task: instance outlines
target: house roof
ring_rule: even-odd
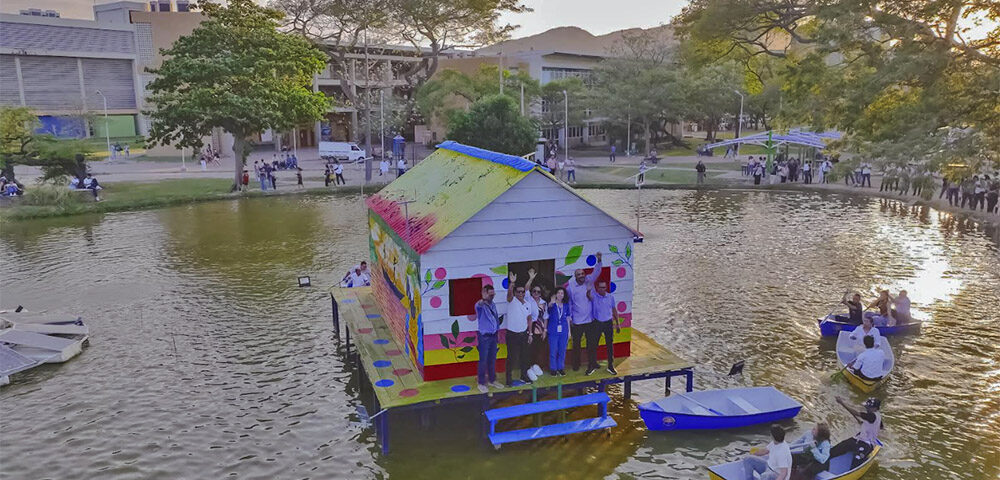
[[[543,174],[587,203],[597,207],[533,162],[520,157],[495,152],[465,145],[452,141],[447,141],[438,145],[438,149],[400,177],[366,200],[367,206],[391,228],[418,254],[423,254],[513,186],[533,172]],[[640,233],[618,220],[618,223],[640,238]]]

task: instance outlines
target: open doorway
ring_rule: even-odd
[[[535,277],[532,283],[532,287],[541,287],[543,298],[547,299],[555,287],[555,262],[553,258],[546,260],[539,260],[511,263],[508,264],[508,271],[516,275],[515,286],[525,286],[530,278],[529,271],[535,272]]]

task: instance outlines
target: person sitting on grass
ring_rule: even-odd
[[[792,457],[789,446],[785,441],[785,431],[780,425],[771,425],[771,433],[773,441],[763,448],[746,457],[742,460],[746,480],[755,480],[754,473],[759,474],[759,480],[789,480],[792,466]]]

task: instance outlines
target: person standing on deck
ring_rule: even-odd
[[[481,292],[481,298],[475,305],[478,326],[477,335],[477,345],[479,356],[477,379],[478,383],[478,388],[481,393],[487,393],[489,385],[498,389],[504,386],[498,383],[496,377],[496,361],[498,348],[497,337],[499,326],[499,318],[496,306],[493,300],[495,293],[493,285],[483,285]]]
[[[580,370],[581,356],[581,339],[592,327],[592,309],[589,298],[588,293],[593,287],[594,283],[599,276],[603,267],[601,252],[595,253],[596,261],[592,271],[588,276],[581,268],[574,271],[574,280],[568,283],[566,291],[569,297],[570,308],[572,349],[571,360],[575,371]],[[592,352],[588,346],[588,366],[587,375],[592,374],[598,367],[596,356],[596,347]],[[588,335],[588,345],[591,343]]]
[[[607,357],[607,372],[613,375],[618,375],[614,365],[614,332],[620,332],[620,324],[614,296],[608,292],[608,283],[604,281],[598,281],[595,285],[595,290],[587,292],[591,302],[594,329],[592,327],[593,337],[587,337],[588,352],[592,350],[594,358],[602,335],[604,337]]]
[[[548,311],[547,330],[549,342],[549,369],[552,376],[565,376],[565,359],[568,341],[570,308],[567,302],[566,290],[562,287],[558,287],[549,302]]]
[[[842,397],[837,396],[836,401],[848,411],[860,424],[860,432],[854,437],[843,440],[832,448],[830,452],[830,458],[832,459],[846,453],[853,453],[851,465],[852,469],[864,462],[878,443],[878,435],[882,425],[882,416],[879,410],[881,402],[876,398],[868,398],[863,405],[864,411],[851,407]]]
[[[533,383],[528,375],[529,364],[528,345],[531,334],[529,327],[537,315],[537,309],[534,303],[525,300],[525,286],[516,286],[516,274],[510,271],[507,295],[507,308],[505,316],[505,323],[506,327],[505,342],[507,346],[506,373],[506,383],[508,387],[516,386],[512,381],[512,373],[515,368],[520,368],[520,380],[525,383]]]

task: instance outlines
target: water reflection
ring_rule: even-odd
[[[331,284],[368,252],[364,207],[359,196],[263,199],[209,203],[154,211],[44,220],[6,225],[0,235],[0,254],[4,259],[3,303],[78,312],[91,320],[94,346],[68,365],[36,369],[0,393],[5,410],[0,461],[3,478],[83,477],[200,478],[501,478],[704,478],[701,466],[734,458],[766,437],[766,427],[695,434],[650,434],[643,429],[632,402],[624,402],[614,387],[611,411],[620,425],[610,435],[588,434],[510,446],[496,453],[477,435],[477,406],[445,407],[424,427],[417,417],[393,416],[392,455],[378,456],[373,431],[359,425],[353,406],[367,396],[331,335],[328,298],[321,288],[299,289],[294,277],[308,273],[317,287]],[[996,478],[1000,444],[1000,266],[996,226],[890,200],[814,193],[643,191],[640,227],[647,239],[638,247],[636,323],[661,343],[697,364],[697,388],[776,384],[806,405],[793,429],[821,420],[829,422],[838,439],[857,428],[832,397],[863,398],[829,377],[835,366],[832,339],[818,339],[814,319],[828,312],[844,289],[909,289],[916,314],[929,321],[920,336],[893,340],[899,367],[879,395],[885,400],[887,449],[871,479]],[[586,195],[632,224],[635,219],[635,192],[589,191]],[[662,396],[662,382],[635,384],[635,402]],[[744,379],[725,378],[730,362],[748,360]]]

